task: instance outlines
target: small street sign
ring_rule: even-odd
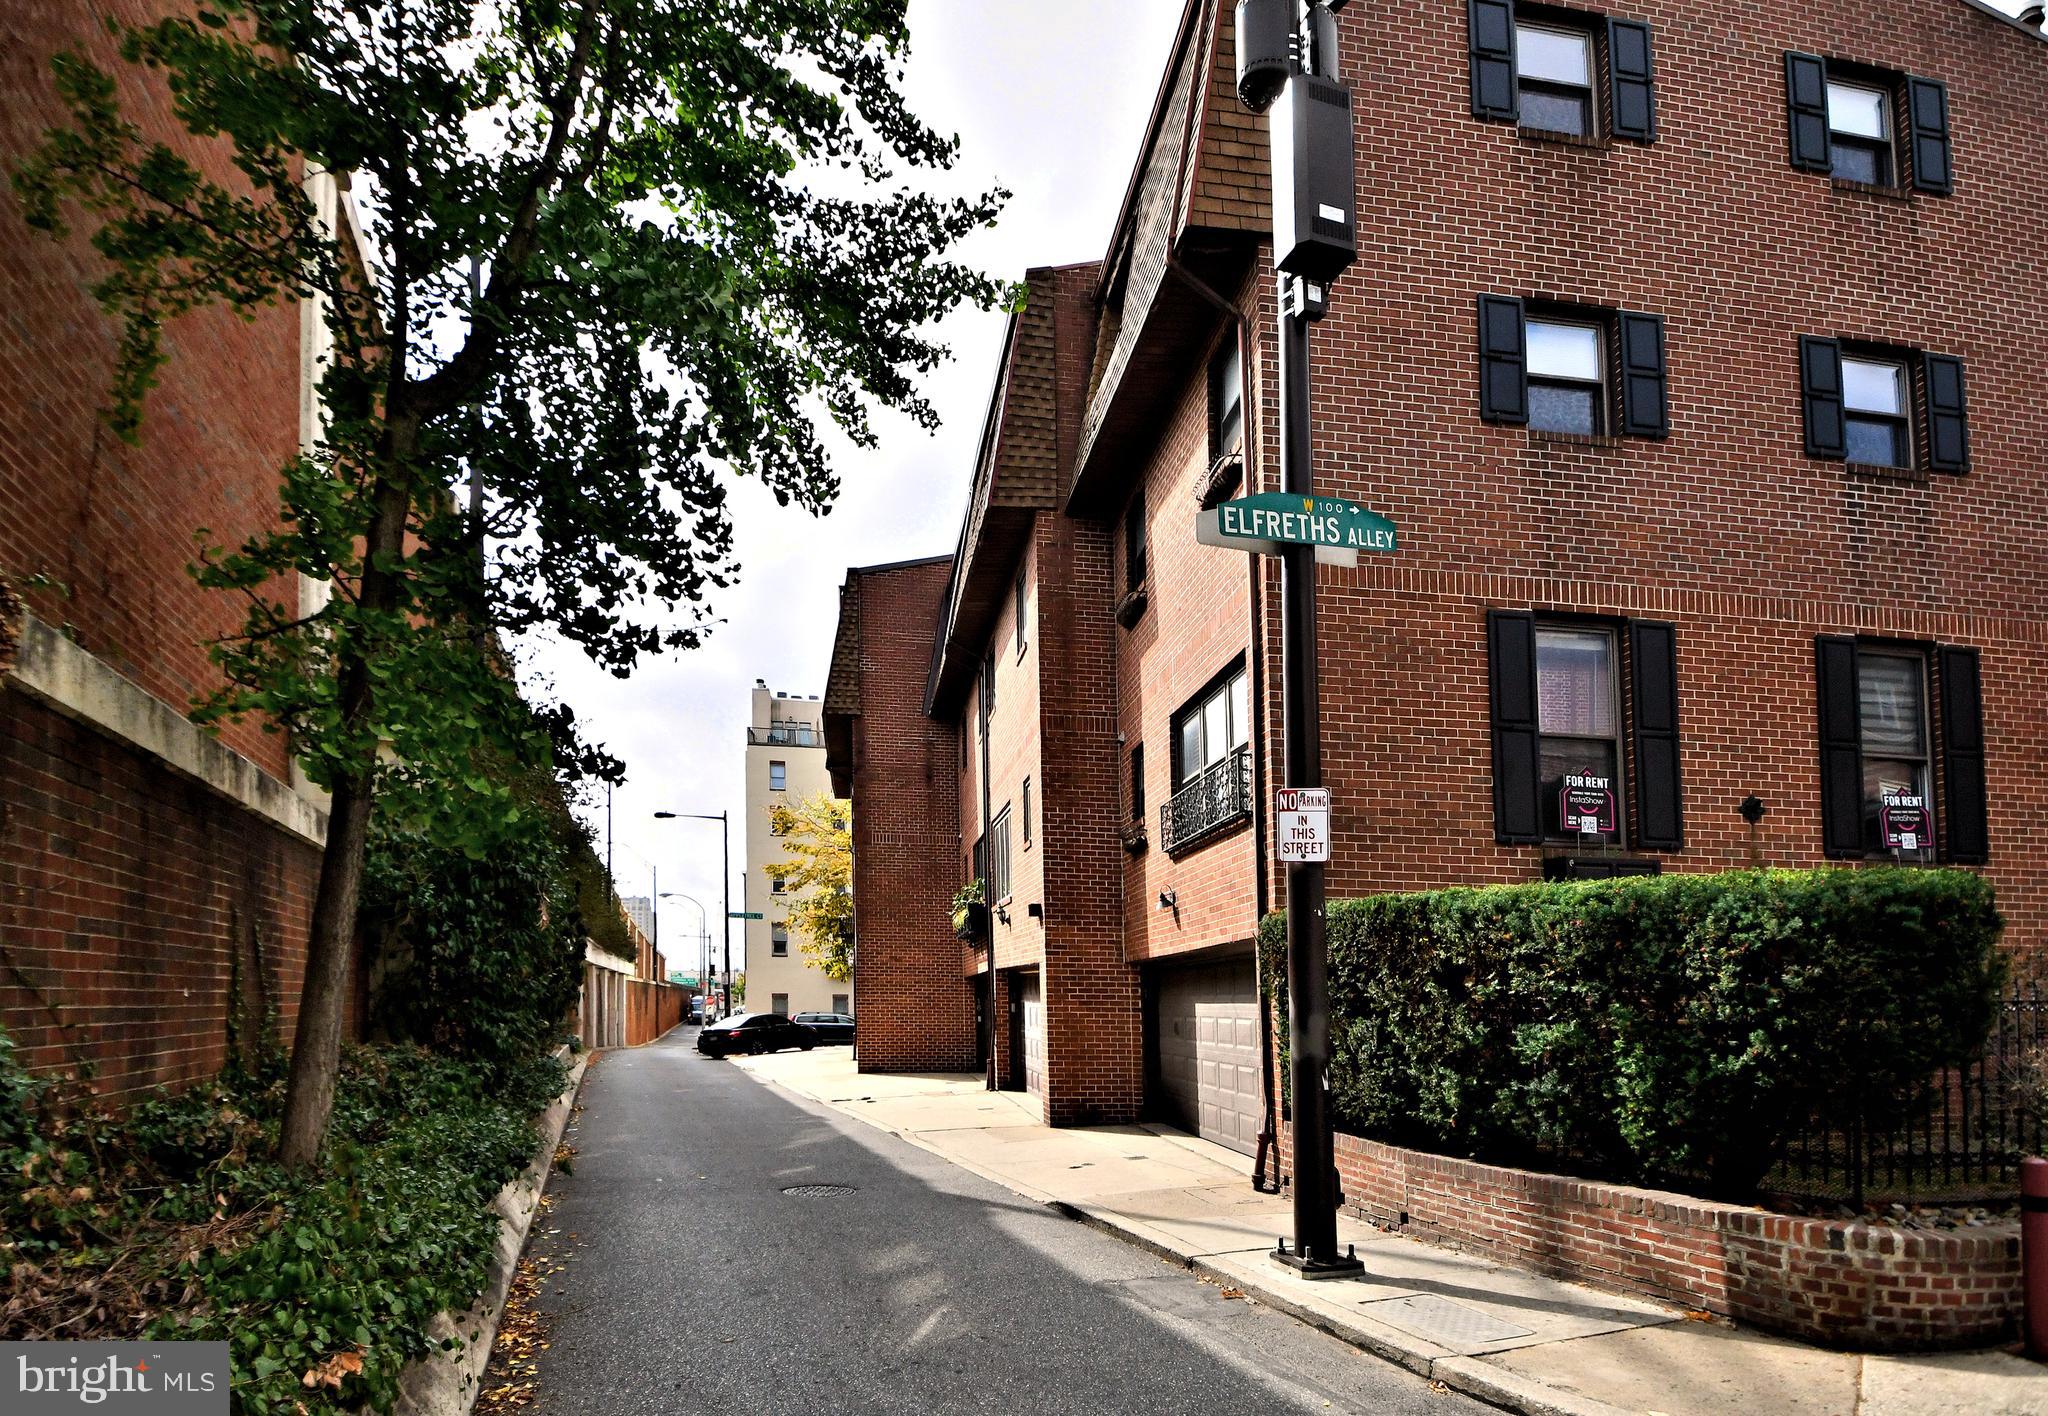
[[[1399,549],[1395,523],[1359,504],[1341,498],[1280,493],[1263,493],[1226,502],[1198,516],[1197,539],[1199,543],[1263,554],[1278,554],[1283,545],[1300,544],[1314,546],[1320,563],[1356,566],[1359,552],[1390,553]]]
[[[1282,788],[1275,792],[1275,828],[1279,859],[1289,863],[1323,862],[1330,859],[1330,792],[1326,789]]]
[[[728,912],[728,919],[759,920],[764,919],[764,914],[760,912]]]

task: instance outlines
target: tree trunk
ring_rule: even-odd
[[[343,1018],[374,792],[378,744],[372,742],[355,770],[334,783],[329,824],[309,935],[305,976],[295,1031],[278,1157],[287,1168],[302,1169],[317,1160],[330,1117],[338,1068]],[[400,572],[389,564],[402,554],[410,504],[406,474],[418,429],[410,420],[394,418],[386,427],[385,471],[374,491],[375,505],[367,533],[358,602],[367,611],[387,611],[396,604]],[[372,694],[366,647],[357,639],[337,665],[343,724],[355,729],[368,720]]]

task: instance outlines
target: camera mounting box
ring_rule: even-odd
[[[1348,87],[1334,80],[1299,74],[1290,77],[1269,115],[1273,172],[1272,181],[1275,264],[1281,271],[1315,281],[1328,282],[1355,261],[1357,246],[1355,226],[1356,190],[1352,97]]]

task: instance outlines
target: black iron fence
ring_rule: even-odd
[[[2048,1041],[2048,1001],[2038,982],[2021,985],[2001,999],[1993,1031],[1981,1059],[1937,1077],[1928,1106],[1904,1124],[1872,1126],[1853,1116],[1844,1123],[1814,1125],[1797,1136],[1763,1187],[1774,1193],[1813,1200],[1842,1200],[1859,1207],[1870,1200],[1960,1203],[2009,1200],[2016,1192],[2019,1161],[2043,1151],[2042,1107],[2028,1100]]]
[[[1203,771],[1160,807],[1160,836],[1162,847],[1170,854],[1185,850],[1202,840],[1250,816],[1252,799],[1250,753],[1241,747]]]

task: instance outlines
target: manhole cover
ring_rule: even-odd
[[[802,1198],[818,1198],[837,1197],[855,1193],[858,1187],[825,1183],[784,1187],[782,1193],[790,1196]]]

